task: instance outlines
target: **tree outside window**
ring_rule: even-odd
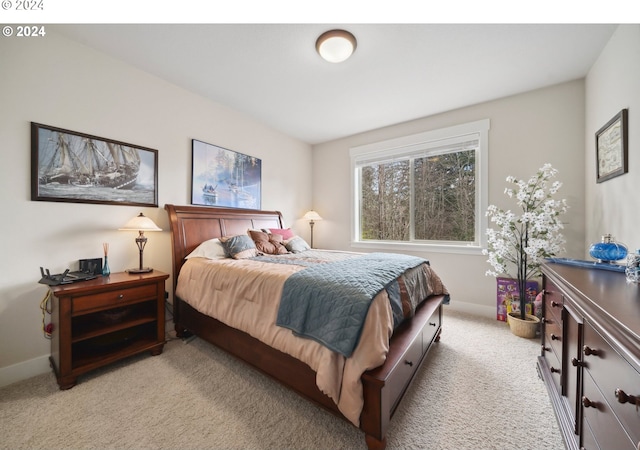
[[[361,239],[366,240],[411,241],[440,241],[473,242],[475,238],[475,177],[475,150],[465,150],[423,157],[409,157],[405,160],[362,166],[361,171]]]

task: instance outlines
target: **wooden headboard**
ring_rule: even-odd
[[[249,229],[276,228],[284,228],[281,213],[277,211],[268,211],[248,209],[225,208],[194,206],[181,206],[166,204],[164,208],[168,211],[172,241],[173,265],[173,281],[174,295],[179,272],[187,255],[193,251],[199,244],[207,240],[224,236],[243,234]]]

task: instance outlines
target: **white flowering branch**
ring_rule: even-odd
[[[544,164],[529,181],[518,180],[509,175],[505,181],[517,185],[516,189],[506,188],[504,192],[511,198],[515,197],[522,212],[519,216],[509,210],[505,211],[493,205],[489,206],[486,214],[498,228],[487,230],[488,248],[483,251],[493,269],[487,271],[486,275],[498,276],[503,274],[517,279],[520,303],[521,318],[525,319],[526,293],[526,279],[540,276],[540,267],[545,258],[553,257],[564,250],[563,246],[565,241],[561,231],[563,225],[560,221],[560,215],[566,212],[568,208],[566,201],[552,199],[563,184],[557,180],[549,185],[550,179],[558,173],[550,164]],[[511,274],[515,268],[515,275]]]

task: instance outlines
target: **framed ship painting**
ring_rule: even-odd
[[[31,161],[31,199],[37,201],[45,201],[150,206],[158,207],[158,151],[121,142],[32,122],[31,127],[31,144],[32,148]]]
[[[257,158],[193,139],[192,144],[192,186],[191,203],[195,205],[256,209],[261,209],[261,160]]]

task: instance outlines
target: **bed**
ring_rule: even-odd
[[[196,303],[190,304],[175,292],[190,296],[186,280],[198,265],[206,265],[200,258],[185,259],[201,244],[215,238],[246,234],[248,230],[285,229],[282,216],[278,211],[167,205],[165,207],[169,217],[172,238],[173,260],[174,323],[178,337],[193,334],[217,346],[285,385],[302,396],[359,427],[363,431],[368,448],[381,449],[386,447],[386,433],[391,419],[419,368],[425,360],[431,346],[440,339],[443,303],[448,301],[448,291],[442,286],[422,301],[412,314],[412,318],[404,321],[392,331],[380,363],[365,370],[357,379],[361,405],[356,418],[339,401],[340,393],[327,393],[327,386],[318,387],[322,369],[294,352],[289,352],[287,345],[279,346],[282,339],[292,342],[304,340],[285,328],[278,327],[276,345],[269,345],[255,336],[251,329],[243,330],[230,325],[226,318],[213,317]],[[370,340],[362,338],[352,355],[344,357],[344,367],[360,364],[360,347]],[[332,354],[331,350],[321,350],[319,343],[317,353]],[[333,361],[343,361],[341,354],[336,358],[330,355]],[[243,262],[232,262],[237,265],[250,264]]]

